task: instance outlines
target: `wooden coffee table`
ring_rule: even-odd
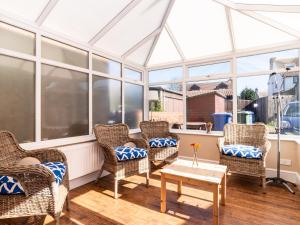
[[[174,180],[178,182],[178,194],[181,194],[182,187],[182,183],[185,183],[199,186],[200,188],[203,187],[213,192],[213,224],[219,224],[219,191],[221,188],[221,204],[225,206],[226,194],[226,177],[227,167],[222,165],[216,164],[198,162],[198,165],[194,164],[194,167],[192,161],[179,159],[171,164],[165,167],[161,171],[161,212],[166,213],[166,179]]]

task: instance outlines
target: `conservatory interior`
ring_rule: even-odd
[[[177,224],[282,224],[287,225],[300,224],[300,111],[299,88],[300,20],[300,0],[79,0],[0,0],[0,224],[10,225],[15,224]]]

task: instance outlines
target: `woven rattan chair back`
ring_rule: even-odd
[[[25,157],[25,152],[20,149],[17,141],[13,134],[7,131],[0,131],[0,167],[6,167],[14,165],[14,164],[22,158]]]
[[[169,123],[166,121],[144,121],[140,123],[140,128],[142,133],[147,136],[148,139],[158,137],[162,137],[162,138],[167,136],[169,132]]]
[[[128,141],[129,130],[128,125],[124,124],[104,125],[100,124],[95,126],[94,131],[95,134],[99,143],[107,145],[113,147],[115,147],[123,145]]]
[[[264,144],[268,133],[267,128],[264,124],[255,124],[251,125],[239,124],[227,124],[224,126],[224,130],[225,144],[239,144],[250,145],[259,146]]]

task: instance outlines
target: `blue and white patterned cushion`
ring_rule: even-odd
[[[115,148],[114,148],[116,155],[118,161],[126,161],[126,160],[142,158],[146,157],[148,155],[147,150],[140,148],[135,147],[133,148],[126,146],[119,146]]]
[[[149,144],[151,148],[156,148],[169,147],[173,147],[177,146],[177,140],[173,138],[153,138],[149,140]]]
[[[24,193],[24,191],[21,185],[17,180],[12,177],[8,176],[0,176],[0,194],[20,194]],[[61,162],[47,162],[40,164],[48,169],[53,173],[55,177],[55,181],[57,184],[61,184],[61,183],[66,171],[66,166]]]
[[[222,153],[225,155],[238,157],[242,158],[257,159],[261,159],[262,157],[262,152],[260,149],[253,146],[241,145],[226,145],[222,147]]]

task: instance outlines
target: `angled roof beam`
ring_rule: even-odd
[[[121,20],[132,10],[142,1],[140,0],[133,0],[128,4],[127,4],[125,8],[124,8],[113,18],[92,38],[88,43],[91,45],[93,45],[99,40],[116,25]]]
[[[161,28],[157,28],[157,29],[144,38],[132,47],[122,55],[122,59],[123,57],[124,59],[140,47],[147,42],[153,38],[161,32]]]
[[[41,26],[51,12],[57,4],[59,0],[49,0],[47,4],[42,11],[38,17],[35,22],[38,26]]]
[[[158,35],[156,36],[152,46],[151,47],[145,61],[144,66],[146,67],[151,57],[157,43],[161,33],[166,23],[171,11],[173,6],[175,2],[175,0],[171,0],[169,3],[168,7],[165,13],[160,26],[160,31]]]
[[[234,52],[236,48],[235,39],[234,30],[232,22],[232,18],[231,14],[230,9],[229,7],[225,6],[226,20],[227,18],[228,29],[230,37],[232,50]]]
[[[235,5],[235,9],[239,10],[254,11],[259,11],[276,12],[295,13],[300,13],[300,6],[298,5],[277,5],[259,4],[244,4],[236,3]]]
[[[185,60],[185,57],[183,52],[173,33],[171,29],[167,23],[165,24],[165,28],[167,32],[175,47],[182,60]]]

